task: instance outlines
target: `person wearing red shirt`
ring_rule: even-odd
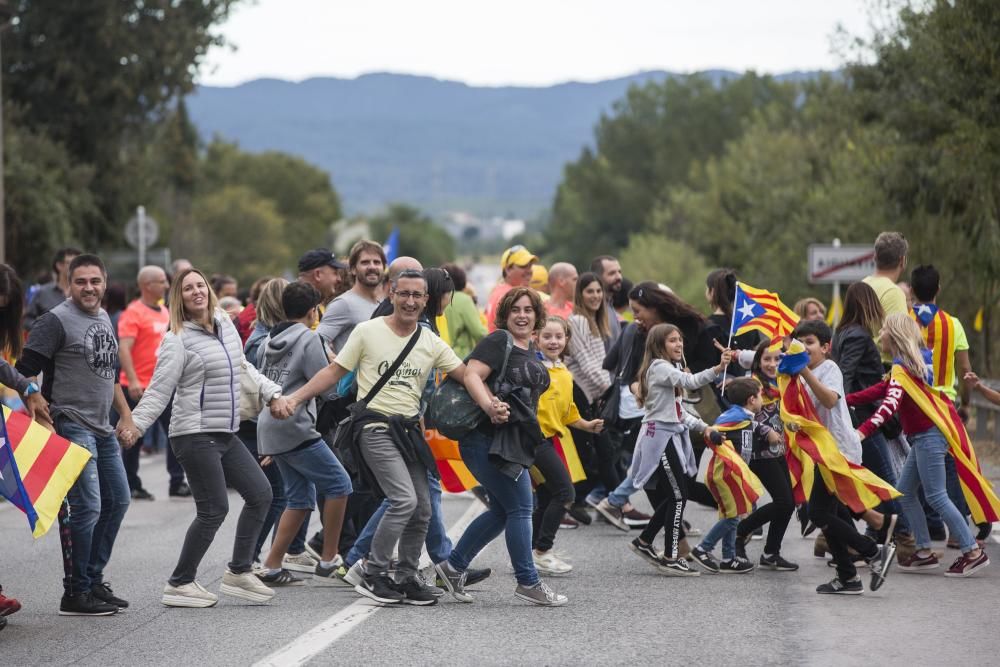
[[[495,319],[497,306],[509,290],[515,287],[524,286],[529,286],[533,272],[533,266],[539,261],[537,257],[529,251],[522,245],[516,245],[505,250],[501,257],[502,281],[494,287],[489,296],[485,312],[487,321],[487,327],[490,333],[496,330]]]

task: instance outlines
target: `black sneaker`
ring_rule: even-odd
[[[697,546],[691,551],[691,555],[696,563],[708,572],[714,574],[720,572],[720,567],[719,563],[712,554],[706,551],[699,546]]]
[[[185,482],[180,482],[179,484],[171,485],[169,489],[169,497],[179,497],[184,498],[191,497],[192,493],[189,485]]]
[[[883,517],[883,525],[881,529],[877,531],[877,537],[876,541],[887,547],[890,542],[893,538],[899,517],[895,514],[885,514]]]
[[[155,500],[155,497],[142,487],[132,490],[130,494],[132,499],[137,500],[144,500],[151,501]]]
[[[984,522],[985,523],[976,524],[978,531],[977,529],[976,541],[983,542],[988,539],[991,534],[992,530],[992,523]]]
[[[735,546],[736,557],[741,558],[745,560],[749,560],[747,555],[746,548],[747,542],[750,542],[750,536],[742,537],[737,535]]]
[[[798,564],[786,560],[777,554],[770,556],[762,554],[759,561],[759,568],[777,571],[795,571],[799,569]]]
[[[747,559],[737,557],[737,558],[719,563],[719,573],[725,573],[744,574],[752,572],[756,567]]]
[[[59,615],[64,616],[108,616],[116,614],[120,609],[115,605],[109,604],[98,599],[90,592],[72,595],[64,594],[61,601]]]
[[[640,541],[639,538],[634,538],[629,544],[630,549],[648,563],[654,566],[658,566],[660,563],[660,556],[656,551],[651,544],[645,544]]]
[[[575,520],[584,525],[591,525],[592,521],[592,517],[587,510],[585,505],[574,505],[569,508],[568,513]]]
[[[257,578],[269,587],[284,586],[290,586],[305,585],[303,579],[297,577],[292,574],[286,569],[282,568],[274,572],[263,571],[256,574]]]
[[[129,603],[125,600],[115,596],[108,581],[92,586],[91,592],[96,599],[102,602],[115,606],[120,609],[125,609],[129,607]]]
[[[465,570],[465,586],[471,586],[481,582],[490,577],[492,573],[491,568],[471,568],[471,567]]]
[[[398,588],[394,581],[384,574],[377,575],[366,575],[359,584],[355,586],[356,592],[377,602],[385,604],[391,604],[403,602],[404,595]]]
[[[759,527],[753,531],[751,535],[751,539],[756,540],[762,540],[764,537],[763,529]]]
[[[405,604],[419,606],[429,606],[437,603],[437,596],[425,584],[415,577],[411,577],[403,582],[396,584],[397,590],[403,595],[401,603]]]
[[[871,570],[871,575],[870,586],[872,591],[877,591],[884,583],[892,564],[895,560],[896,544],[892,541],[890,535],[890,542],[886,545],[877,545],[877,550],[876,555],[866,559]]]
[[[861,595],[864,591],[862,583],[859,577],[854,577],[852,580],[845,582],[836,577],[829,582],[821,585],[816,588],[816,593],[823,594],[854,595]]]

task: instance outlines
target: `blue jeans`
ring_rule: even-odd
[[[735,556],[736,531],[739,521],[739,517],[719,519],[708,532],[699,545],[699,548],[707,552],[711,553],[720,539],[722,543],[722,552],[723,560],[732,560]]]
[[[889,443],[881,432],[877,431],[862,441],[862,464],[876,475],[893,486],[897,484],[895,473],[890,462]],[[881,503],[876,509],[883,514],[898,514],[899,518],[896,530],[903,533],[910,533],[908,522],[897,499],[891,499]]]
[[[67,496],[70,510],[71,568],[64,578],[65,594],[72,595],[90,591],[92,587],[103,583],[103,571],[109,561],[120,526],[130,503],[130,493],[117,439],[113,433],[105,436],[99,435],[66,417],[56,419],[57,434],[85,448],[92,454]]]
[[[914,535],[917,549],[931,548],[931,541],[924,512],[917,494],[918,488],[922,485],[927,502],[942,518],[947,525],[952,536],[958,541],[960,550],[965,553],[976,547],[976,542],[964,517],[948,496],[946,480],[945,463],[949,447],[943,435],[937,427],[933,427],[919,434],[908,434],[911,451],[903,466],[898,488],[903,494],[900,501]]]
[[[285,486],[286,508],[294,510],[311,510],[316,506],[317,492],[325,498],[339,498],[349,496],[352,490],[349,475],[332,451],[322,439],[318,439],[306,447],[275,455],[274,460],[280,471]]]
[[[442,491],[439,480],[432,473],[428,472],[428,481],[431,510],[431,517],[425,542],[426,548],[433,564],[440,563],[448,559],[452,550],[452,543],[447,534],[447,530],[444,525],[441,504]],[[368,553],[374,533],[382,517],[389,505],[389,500],[384,500],[372,515],[347,555],[345,562],[348,566],[352,565]]]
[[[608,503],[619,509],[629,502],[630,496],[639,491],[632,483],[631,478],[628,474],[625,478],[607,497]]]
[[[479,516],[469,525],[448,559],[451,566],[458,571],[466,570],[478,553],[501,534],[505,532],[507,548],[517,583],[527,587],[535,586],[540,580],[532,558],[532,526],[533,500],[530,476],[526,468],[516,480],[505,475],[489,461],[490,439],[478,431],[473,431],[459,441],[459,448],[463,461],[488,494],[490,501],[489,510]]]

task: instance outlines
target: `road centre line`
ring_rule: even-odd
[[[375,614],[383,607],[366,598],[361,598],[331,616],[271,654],[254,663],[254,667],[289,667],[303,665]],[[460,518],[448,531],[449,538],[456,541],[471,522],[486,508],[478,499],[473,499],[465,512]],[[421,569],[430,563],[421,559]]]

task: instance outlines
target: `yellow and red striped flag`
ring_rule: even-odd
[[[441,478],[442,489],[451,493],[460,493],[480,485],[463,461],[460,453],[458,443],[445,437],[436,430],[432,429],[424,432],[425,438],[435,458]]]
[[[962,490],[970,510],[974,523],[996,522],[1000,516],[1000,500],[991,484],[982,474],[977,457],[964,425],[958,415],[953,403],[939,391],[929,386],[925,382],[916,380],[900,365],[892,365],[891,378],[902,386],[907,395],[944,435],[949,445],[949,451],[954,459]]]
[[[555,451],[569,472],[571,480],[574,484],[586,480],[586,475],[571,433],[567,433],[564,437],[554,436],[552,440]],[[532,466],[529,470],[534,485],[544,484],[545,480],[544,476],[536,466]]]
[[[26,514],[34,537],[38,538],[45,534],[57,517],[64,498],[79,476],[91,456],[89,451],[51,432],[24,414],[14,412],[4,405],[0,422],[0,487],[9,500]]]
[[[712,457],[709,462],[706,477],[706,485],[717,503],[720,518],[734,518],[752,512],[754,504],[763,493],[763,486],[759,479],[750,469],[744,460],[737,452],[732,442],[727,439],[718,445],[706,442],[712,452]],[[718,423],[713,427],[722,432],[738,430],[749,427],[750,421]]]
[[[814,462],[827,489],[856,514],[875,507],[884,501],[900,496],[900,492],[866,468],[848,461],[839,449],[833,435],[820,421],[814,406],[799,377],[781,373],[778,378],[781,397],[780,415],[785,425],[795,424],[799,427],[797,432],[786,430],[788,446],[793,458],[799,461],[810,459]]]
[[[755,288],[737,281],[733,310],[733,318],[730,331],[731,335],[739,335],[752,330],[758,330],[764,333],[774,345],[784,337],[791,334],[800,318],[781,301],[777,293]]]
[[[912,318],[918,323],[920,332],[925,345],[932,352],[933,386],[942,388],[955,386],[955,365],[954,361],[956,342],[955,324],[951,316],[933,304],[915,304],[913,309],[910,313]]]

